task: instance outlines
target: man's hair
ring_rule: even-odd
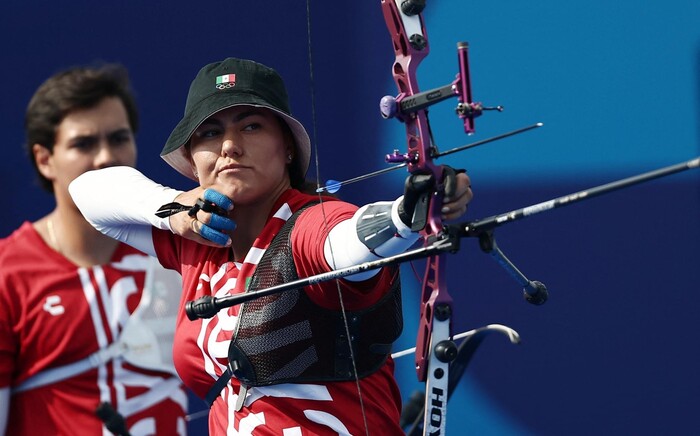
[[[53,152],[57,127],[68,114],[76,110],[89,109],[98,105],[105,97],[118,97],[125,107],[131,129],[135,133],[138,129],[139,118],[134,96],[130,87],[127,70],[120,64],[107,64],[94,67],[76,67],[57,73],[44,82],[37,90],[30,100],[25,116],[25,126],[26,138],[25,149],[34,167],[41,187],[53,193],[53,184],[39,172],[32,148],[34,144],[39,144]]]

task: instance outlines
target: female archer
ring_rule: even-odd
[[[205,296],[220,297],[248,292],[399,253],[411,247],[420,237],[411,227],[416,187],[409,182],[406,195],[392,202],[373,203],[360,208],[336,199],[302,193],[311,153],[310,138],[302,125],[291,115],[285,86],[277,72],[256,62],[231,58],[204,66],[191,84],[183,117],[172,132],[161,154],[167,163],[200,186],[184,193],[159,185],[132,168],[120,167],[90,172],[75,180],[69,190],[87,220],[102,232],[157,257],[165,267],[179,271],[183,278],[183,303]],[[400,399],[389,351],[402,328],[398,268],[385,267],[275,295],[222,310],[210,319],[190,321],[181,306],[174,346],[175,366],[186,385],[211,404],[209,426],[211,434],[359,434],[381,430],[381,434],[403,434],[399,425]],[[472,196],[468,175],[446,168],[445,198],[442,209],[446,220],[462,216]]]

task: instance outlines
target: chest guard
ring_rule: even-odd
[[[375,306],[359,311],[345,311],[350,335],[349,341],[341,312],[320,307],[313,302],[302,288],[264,297],[244,303],[239,314],[239,324],[228,351],[229,369],[245,386],[262,386],[283,383],[322,382],[355,380],[350,346],[353,352],[359,377],[363,378],[377,371],[385,362],[390,353],[392,344],[399,336],[403,326],[398,268],[393,267],[394,276],[390,290]],[[292,255],[291,232],[298,217],[307,206],[293,214],[272,241],[256,268],[247,291],[251,292],[298,279]]]

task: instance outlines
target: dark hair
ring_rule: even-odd
[[[29,102],[25,116],[25,126],[26,138],[25,149],[34,167],[41,187],[53,193],[53,184],[39,172],[32,149],[34,144],[39,144],[53,152],[57,127],[68,114],[79,109],[88,109],[94,107],[107,97],[116,97],[121,100],[126,110],[131,130],[135,133],[138,129],[139,118],[134,96],[130,87],[127,70],[120,64],[108,64],[94,67],[76,67],[57,73],[44,82],[37,90]]]
[[[298,151],[296,150],[297,146],[294,139],[294,136],[288,124],[284,120],[279,117],[277,117],[282,128],[286,140],[293,143],[295,149],[293,155],[293,159],[289,167],[290,184],[293,188],[301,190],[306,184],[305,176],[302,172],[298,160]]]
[[[317,190],[318,186],[317,182],[311,179],[307,179],[301,170],[297,151],[295,150],[293,160],[289,168],[290,183],[291,187],[298,190],[303,193],[314,195],[318,194]],[[283,134],[288,141],[294,142],[294,136],[289,126],[285,120],[278,116],[278,121],[282,128]],[[329,197],[339,198],[337,195],[326,192],[322,195]],[[297,147],[295,143],[295,149]]]

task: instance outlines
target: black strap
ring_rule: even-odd
[[[226,371],[219,377],[215,383],[210,389],[206,395],[204,400],[210,408],[216,399],[232,377],[232,373],[228,367],[227,367]]]
[[[172,215],[182,212],[187,211],[190,217],[194,217],[199,210],[216,214],[223,216],[227,216],[227,211],[210,201],[198,199],[194,206],[188,206],[175,202],[167,203],[159,208],[155,215],[161,218],[165,218]]]
[[[192,207],[188,213],[189,216],[194,217],[199,210],[206,212],[215,214],[223,216],[227,216],[227,211],[222,208],[216,204],[208,200],[204,200],[200,198],[196,201],[196,204]]]
[[[165,218],[170,216],[181,212],[188,211],[192,208],[192,206],[188,206],[175,202],[171,202],[160,207],[155,215],[161,218]]]
[[[109,402],[101,402],[94,413],[101,419],[107,429],[116,436],[131,436],[127,428],[125,418],[117,412]]]

